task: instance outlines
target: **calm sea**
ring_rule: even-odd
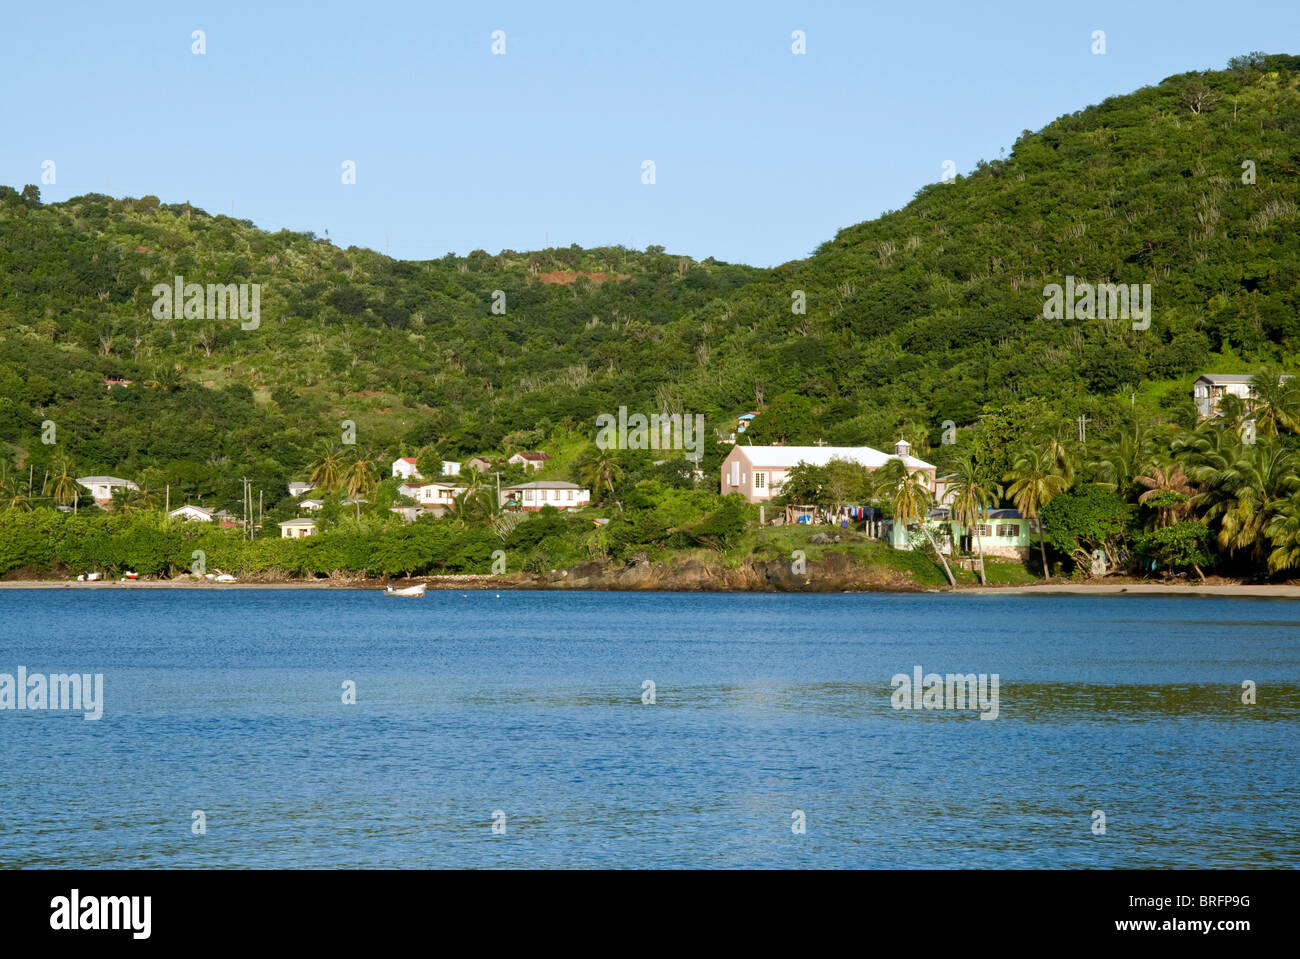
[[[0,866],[14,867],[1292,867],[1300,866],[1300,605],[1284,601],[1146,597],[432,592],[418,601],[353,590],[0,590],[0,673],[103,673],[104,714],[0,710]],[[999,674],[998,719],[980,720],[975,710],[893,710],[891,676],[923,672]],[[1256,684],[1256,704],[1241,703],[1245,680]],[[355,683],[356,704],[343,703],[347,683]]]

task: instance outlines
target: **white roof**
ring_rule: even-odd
[[[899,457],[870,447],[800,446],[753,446],[743,445],[739,447],[755,467],[778,468],[791,468],[801,462],[816,466],[824,466],[834,459],[851,461],[873,470]],[[931,464],[910,455],[903,458],[905,466],[912,470],[936,468]]]
[[[503,489],[517,490],[530,489],[552,489],[571,490],[585,489],[576,484],[562,481],[536,481],[527,483],[513,484]]]
[[[132,481],[120,478],[109,476],[89,476],[75,479],[77,483],[84,486],[102,485],[126,487],[134,489],[139,488]]]

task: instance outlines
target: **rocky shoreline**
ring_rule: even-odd
[[[735,567],[693,560],[672,564],[656,564],[641,556],[626,564],[593,561],[543,574],[521,572],[498,575],[474,574],[413,577],[409,579],[385,579],[339,573],[329,577],[297,579],[281,574],[241,577],[237,583],[220,584],[184,575],[168,580],[152,579],[78,582],[63,578],[17,578],[0,581],[0,588],[148,589],[153,588],[223,589],[273,588],[380,589],[389,582],[404,586],[422,583],[435,590],[550,590],[704,592],[771,592],[828,593],[857,592],[955,592],[985,594],[1031,593],[1091,595],[1181,595],[1300,598],[1299,584],[1255,584],[1224,580],[1207,583],[1111,579],[1101,582],[1054,581],[1020,585],[991,586],[965,585],[954,588],[916,583],[909,573],[883,567],[856,564],[844,554],[828,553],[807,562],[804,573],[795,573],[790,562],[749,559]]]

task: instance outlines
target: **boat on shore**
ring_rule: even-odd
[[[424,597],[427,585],[422,583],[414,586],[396,589],[389,583],[385,588],[385,595],[390,596],[415,598]]]

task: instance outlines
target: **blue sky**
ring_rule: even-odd
[[[46,201],[92,192],[159,197],[253,220],[260,228],[307,230],[414,260],[468,251],[618,244],[766,266],[805,256],[840,228],[904,205],[921,185],[940,179],[945,159],[963,172],[1058,116],[1190,69],[1222,68],[1230,56],[1253,51],[1300,53],[1300,9],[1295,0],[985,4],[764,2],[449,4],[443,2],[125,3],[9,4],[2,17],[0,184],[40,183],[43,160],[55,160],[56,183],[40,186]],[[356,185],[340,183],[344,160],[356,162]],[[1092,31],[1106,31],[1106,54],[1092,54]],[[505,31],[506,55],[491,53],[493,30]],[[791,53],[794,30],[805,31],[807,54]],[[195,29],[206,31],[206,54],[191,52]],[[655,161],[655,184],[641,183],[644,160]]]

